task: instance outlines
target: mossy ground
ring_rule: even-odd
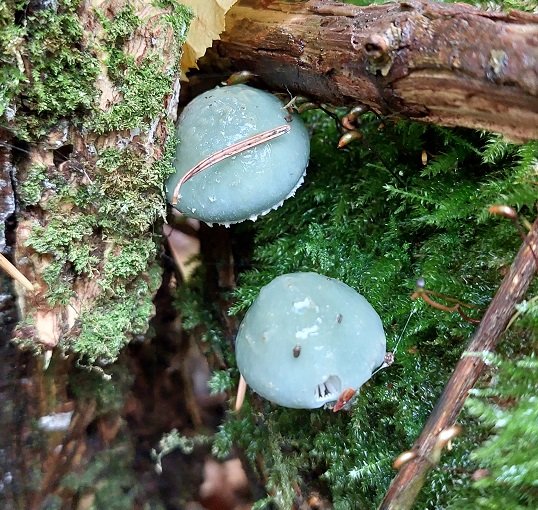
[[[392,477],[391,460],[413,443],[474,328],[457,314],[444,313],[408,299],[418,277],[425,277],[426,287],[478,306],[486,307],[521,241],[510,221],[488,215],[487,207],[494,203],[509,204],[531,218],[538,190],[536,184],[537,144],[515,147],[495,137],[404,122],[381,126],[373,115],[364,120],[362,141],[340,152],[334,148],[338,135],[331,120],[316,112],[307,118],[313,135],[312,161],[306,182],[295,198],[254,225],[235,226],[231,233],[256,240],[248,271],[241,270],[232,313],[243,313],[263,286],[278,274],[310,269],[343,280],[366,296],[382,317],[391,347],[401,332],[412,308],[417,308],[399,346],[396,363],[363,387],[349,414],[280,409],[251,395],[240,415],[230,415],[213,441],[214,454],[226,456],[235,444],[243,448],[267,484],[267,503],[288,509],[296,496],[296,483],[305,493],[314,488],[331,497],[336,509],[374,508]],[[49,304],[66,304],[73,293],[73,280],[94,274],[99,269],[100,300],[82,314],[77,334],[64,344],[90,362],[114,360],[131,332],[144,331],[152,309],[151,296],[159,282],[159,269],[154,266],[157,239],[150,234],[153,222],[164,214],[162,183],[170,169],[171,140],[162,160],[150,165],[133,149],[105,149],[96,155],[96,165],[80,168],[76,180],[40,166],[33,167],[18,190],[24,207],[43,207],[48,221],[36,226],[29,243],[36,252],[52,258],[44,278],[49,287]],[[103,48],[82,47],[82,28],[76,14],[78,0],[60,0],[58,9],[29,12],[27,0],[9,0],[0,5],[0,50],[4,64],[0,71],[0,116],[18,138],[35,142],[65,117],[76,126],[102,133],[118,129],[148,129],[149,118],[163,114],[162,101],[172,83],[157,54],[136,63],[121,51],[124,41],[140,23],[129,8],[104,27],[108,35]],[[470,428],[431,476],[416,508],[443,508],[468,481],[477,461],[468,454],[485,434],[466,418]],[[215,390],[231,390],[237,377],[232,350],[221,334],[214,303],[205,303],[201,274],[181,296],[185,327],[204,327],[204,339],[223,356],[228,368],[215,374],[211,383]],[[95,113],[95,80],[99,71],[97,49],[108,54],[109,74],[125,100],[104,113]],[[506,355],[517,356],[536,328],[536,308],[531,306],[507,334]],[[176,3],[165,2],[174,8],[162,21],[171,23],[178,34],[184,34],[188,16]],[[25,76],[23,55],[33,67],[31,77]],[[526,478],[517,480],[524,495],[530,492]],[[530,509],[534,500],[525,495],[519,506]],[[90,470],[78,488],[94,481]],[[96,465],[110,465],[111,459],[96,459]],[[428,154],[429,164],[422,166],[422,150]],[[484,449],[484,457],[495,453]],[[522,445],[530,444],[525,434]]]
[[[382,122],[373,115],[366,116],[360,129],[364,138],[340,152],[335,146],[339,135],[332,119],[318,112],[306,116],[312,135],[312,152],[306,182],[285,205],[254,224],[246,223],[232,228],[232,235],[255,238],[248,269],[241,269],[231,314],[242,314],[254,300],[261,287],[280,274],[297,271],[315,271],[341,280],[361,292],[381,315],[387,335],[389,350],[401,334],[411,311],[415,310],[401,340],[394,365],[376,375],[361,390],[349,413],[335,414],[325,410],[304,411],[280,408],[252,395],[238,415],[230,414],[213,441],[214,454],[225,456],[239,444],[265,481],[269,496],[255,507],[274,506],[289,509],[297,497],[297,482],[304,494],[315,488],[329,495],[337,509],[375,508],[393,476],[392,460],[414,443],[475,327],[456,313],[442,312],[410,298],[418,278],[424,278],[427,288],[476,306],[468,314],[479,319],[493,296],[522,241],[513,222],[487,213],[490,204],[509,204],[532,219],[537,190],[538,143],[516,146],[504,143],[500,138],[463,130],[452,130],[406,122]],[[444,508],[464,485],[468,485],[476,464],[470,453],[485,434],[466,414],[461,421],[468,429],[431,474],[416,508]],[[215,373],[211,383],[214,391],[233,390],[238,377],[231,349],[218,334],[218,320],[211,321],[211,305],[195,299],[192,291],[182,291],[180,301],[187,325],[208,324],[206,340],[229,360],[229,369]],[[502,350],[514,356],[522,351],[519,344],[532,340],[532,330],[521,320],[512,326]],[[423,150],[427,155],[427,163],[423,165]]]

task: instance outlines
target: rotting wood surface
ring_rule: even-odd
[[[515,11],[506,13],[486,12],[464,4],[440,4],[414,0],[362,8],[328,1],[313,0],[301,2],[242,0],[229,11],[226,20],[226,31],[214,46],[221,60],[226,57],[233,68],[250,70],[260,76],[269,87],[309,96],[319,101],[339,105],[364,103],[380,114],[401,116],[436,124],[483,129],[501,133],[511,140],[522,141],[538,138],[538,16]]]
[[[63,175],[74,187],[87,186],[91,179],[99,154],[109,148],[128,148],[132,153],[142,156],[147,165],[162,158],[164,147],[155,141],[166,139],[169,128],[167,122],[176,120],[180,86],[179,72],[173,78],[173,87],[163,100],[166,114],[150,119],[150,130],[110,131],[102,135],[77,128],[65,119],[52,129],[39,144],[30,144],[26,159],[18,163],[18,180],[24,182],[31,168],[41,166],[47,169],[47,175]],[[14,258],[18,261],[19,268],[35,286],[36,292],[23,294],[19,297],[24,304],[26,316],[31,317],[33,325],[24,329],[19,328],[14,337],[20,339],[31,338],[50,351],[63,339],[70,335],[78,336],[76,321],[82,312],[90,309],[101,293],[97,280],[92,274],[87,276],[77,275],[73,285],[74,294],[67,306],[61,305],[51,306],[47,299],[48,284],[42,279],[44,271],[53,257],[38,255],[27,244],[35,224],[47,225],[51,216],[45,207],[46,197],[36,207],[18,212],[17,239]],[[172,26],[164,27],[162,20],[169,13],[166,8],[154,7],[141,0],[130,2],[126,0],[90,0],[84,2],[79,11],[80,21],[86,29],[84,36],[84,49],[88,51],[106,38],[99,20],[98,11],[104,13],[107,19],[114,20],[129,5],[144,23],[130,36],[123,49],[125,53],[137,61],[143,60],[148,54],[158,52],[164,69],[172,68],[176,56],[173,50],[174,33]],[[95,84],[99,99],[99,110],[106,112],[124,99],[110,78],[105,63],[107,56],[101,50],[100,58],[101,72]],[[93,238],[86,241],[96,254],[113,253],[111,239],[104,239],[101,232],[95,232]],[[56,162],[56,155],[66,147],[71,147],[67,156]],[[97,273],[101,272],[107,258],[103,255]],[[69,212],[74,218],[78,211],[74,208]]]

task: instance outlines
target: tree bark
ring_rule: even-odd
[[[119,149],[138,158],[148,166],[162,158],[170,124],[176,120],[180,86],[179,68],[172,78],[172,88],[162,97],[163,111],[151,118],[145,119],[138,129],[109,129],[99,133],[73,125],[66,119],[49,132],[42,142],[28,145],[27,157],[18,165],[18,179],[24,182],[32,168],[42,165],[50,176],[64,175],[74,189],[85,187],[92,183],[100,155],[108,149]],[[116,242],[98,228],[85,240],[101,260],[94,272],[88,275],[75,274],[67,267],[74,294],[67,305],[50,306],[47,297],[48,286],[41,276],[56,254],[37,255],[28,242],[35,225],[49,225],[52,216],[47,205],[48,200],[55,195],[53,191],[43,194],[37,206],[19,212],[15,256],[21,270],[35,286],[35,293],[21,293],[20,299],[24,306],[24,316],[32,318],[32,327],[17,331],[17,338],[33,340],[50,350],[69,335],[77,336],[77,321],[84,310],[90,310],[103,293],[97,281],[108,259],[121,250],[115,246]],[[82,26],[86,27],[82,44],[86,51],[98,47],[100,71],[94,86],[98,94],[98,110],[105,113],[124,101],[126,92],[118,89],[111,79],[107,60],[109,56],[105,50],[107,37],[99,13],[111,22],[129,7],[142,22],[129,37],[122,50],[137,63],[142,62],[148,55],[158,53],[162,61],[163,71],[173,69],[178,57],[175,47],[173,27],[163,21],[169,13],[169,9],[150,5],[142,0],[131,1],[119,0],[86,0],[80,4],[78,13]],[[74,218],[81,211],[68,202],[64,206]],[[67,157],[57,158],[64,147],[69,148]],[[117,190],[103,190],[101,195],[106,198]],[[124,169],[117,167],[118,183]],[[141,192],[140,199],[146,198]],[[128,189],[124,193],[134,193]]]
[[[486,12],[464,4],[439,4],[416,0],[362,8],[328,1],[314,0],[299,2],[242,0],[227,13],[226,31],[214,46],[220,58],[226,57],[234,68],[250,70],[258,75],[272,88],[309,96],[318,101],[339,105],[363,103],[382,115],[395,115],[447,126],[461,126],[499,132],[515,142],[538,138],[538,16],[514,11],[508,13]]]
[[[488,308],[474,336],[465,353],[458,363],[434,409],[412,449],[414,457],[403,465],[392,482],[378,510],[407,510],[411,509],[430,469],[437,463],[441,448],[440,441],[440,433],[453,425],[467,398],[469,390],[473,387],[486,365],[482,355],[494,350],[515,311],[515,305],[522,300],[538,267],[537,257],[538,249],[538,220],[536,220],[520,249],[509,271]]]

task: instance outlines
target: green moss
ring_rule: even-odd
[[[63,490],[71,494],[80,495],[81,498],[90,494],[94,497],[91,508],[99,509],[104,508],[111,510],[121,510],[136,507],[136,498],[140,491],[135,474],[131,468],[134,461],[134,452],[128,442],[124,440],[122,442],[116,441],[115,445],[94,455],[92,459],[83,472],[69,473],[62,479],[61,486]]]
[[[91,235],[96,224],[95,218],[90,215],[85,215],[80,214],[66,214],[62,216],[58,215],[49,222],[46,227],[36,224],[33,227],[27,245],[32,247],[37,252],[43,254],[51,254],[58,259],[69,259],[69,253],[72,245],[82,241],[86,242]]]
[[[96,115],[89,125],[94,130],[99,133],[116,130],[117,131],[139,129],[147,132],[151,121],[164,115],[165,96],[170,93],[174,73],[178,70],[179,58],[171,68],[167,69],[158,53],[150,53],[138,62],[131,56],[124,53],[122,49],[123,43],[142,22],[136,15],[131,6],[126,6],[112,21],[101,15],[100,19],[106,34],[108,74],[123,99],[108,110]],[[172,1],[157,4],[162,7],[170,7],[170,13],[163,15],[163,22],[168,23],[172,26],[175,36],[174,52],[179,55],[181,46],[184,41],[192,15],[189,10]]]
[[[160,282],[160,268],[153,268],[152,282],[141,276],[130,284],[120,298],[112,299],[104,297],[92,304],[91,308],[83,311],[79,319],[80,323],[80,330],[77,335],[63,345],[78,354],[89,364],[107,364],[116,360],[121,350],[128,342],[133,334],[144,334],[148,327],[148,322],[154,311],[152,297]]]
[[[466,403],[467,410],[479,420],[480,426],[489,437],[472,455],[472,460],[476,469],[482,469],[483,477],[455,494],[449,507],[451,510],[473,508],[484,510],[498,510],[511,508],[515,510],[532,509],[538,507],[538,494],[536,490],[536,483],[538,472],[536,435],[538,431],[538,401],[535,392],[538,382],[538,362],[534,354],[513,360],[505,359],[498,356],[487,356],[488,364],[494,366],[496,370],[495,380],[491,387],[472,390],[472,396]],[[534,319],[538,314],[534,310]]]
[[[93,253],[93,244],[92,239],[96,222],[94,216],[79,214],[54,214],[46,226],[35,224],[26,244],[34,249],[38,253],[51,256],[51,261],[45,268],[42,275],[43,279],[48,286],[47,298],[52,305],[61,304],[66,305],[74,293],[71,287],[75,275],[85,274],[90,275],[95,271],[99,259]]]
[[[5,33],[0,33],[0,50],[8,59],[11,65],[2,70],[2,88],[0,92],[0,113],[7,104],[12,104],[17,114],[10,124],[19,138],[34,140],[44,134],[62,118],[69,117],[75,124],[92,108],[96,95],[94,83],[99,71],[98,61],[91,49],[85,45],[82,28],[76,12],[80,0],[63,0],[58,3],[57,10],[51,7],[33,11],[29,15],[21,17],[25,23],[15,24],[16,13],[21,14],[26,11],[28,2],[10,2],[3,6],[4,24]],[[25,57],[30,72],[30,76],[25,75],[21,54]],[[11,15],[12,24],[8,27],[4,20]]]
[[[85,367],[73,369],[69,376],[69,391],[80,401],[85,401],[94,400],[96,404],[96,415],[98,416],[116,412],[121,412],[125,403],[126,397],[133,381],[133,376],[125,365],[117,363],[107,369],[108,377],[103,377],[103,374],[93,370],[89,370]]]
[[[120,233],[129,237],[140,232],[147,231],[158,218],[164,216],[165,208],[165,201],[163,193],[163,183],[165,179],[173,170],[171,163],[174,154],[168,149],[169,143],[165,147],[165,152],[161,160],[148,164],[147,159],[144,155],[129,147],[122,150],[110,148],[102,151],[97,161],[95,181],[90,190],[99,218],[100,225],[105,229],[116,235]]]
[[[44,181],[45,181],[47,174],[47,169],[45,165],[37,164],[30,167],[25,180],[23,181],[18,189],[20,203],[24,206],[30,206],[38,204],[44,191],[45,187]]]
[[[0,118],[4,115],[6,109],[19,91],[22,83],[25,81],[24,68],[22,56],[24,37],[26,33],[26,28],[15,23],[15,13],[21,10],[27,2],[23,0],[5,0],[0,5],[0,60],[2,64],[0,67]]]
[[[126,5],[120,12],[116,13],[112,19],[110,19],[101,11],[97,10],[96,14],[105,32],[105,43],[113,50],[117,50],[121,51],[121,47],[126,39],[128,39],[141,24],[142,22],[135,12],[132,5]]]
[[[163,70],[164,65],[162,60],[156,53],[146,57],[139,63],[135,63],[134,58],[124,55],[113,63],[115,70],[117,91],[122,95],[122,101],[112,106],[108,111],[98,113],[88,126],[98,133],[137,129],[148,131],[150,121],[164,115],[165,96],[170,93],[172,82],[172,75]]]
[[[71,285],[71,279],[69,273],[66,269],[65,262],[56,260],[51,262],[43,271],[42,277],[48,287],[48,290],[46,296],[51,305],[67,305],[69,301],[74,295]]]
[[[153,310],[151,299],[160,279],[151,268],[157,252],[152,229],[156,221],[164,217],[166,205],[162,184],[171,172],[175,148],[174,135],[160,141],[161,131],[151,140],[159,152],[149,158],[141,144],[126,142],[125,148],[107,148],[98,153],[96,163],[82,160],[83,170],[78,167],[67,177],[41,166],[32,167],[20,187],[23,205],[40,205],[46,212],[43,223],[35,225],[27,245],[51,259],[42,276],[49,287],[47,297],[51,305],[67,304],[73,295],[73,284],[80,278],[95,277],[100,294],[91,298],[98,300],[91,310],[86,308],[82,298],[82,312],[72,336],[63,343],[90,362],[112,361],[133,334],[144,333]],[[106,56],[107,73],[120,96],[120,101],[105,112],[94,111],[96,63],[90,48],[84,47],[82,39],[83,32],[76,14],[77,1],[63,1],[57,11],[46,9],[30,16],[33,31],[24,42],[39,61],[35,63],[35,71],[46,74],[36,90],[22,91],[20,98],[28,108],[28,117],[18,117],[19,128],[34,138],[59,118],[60,111],[76,121],[80,119],[85,128],[103,134],[113,131],[136,130],[148,132],[151,122],[165,118],[165,97],[172,92],[172,78],[178,70],[179,59],[169,68],[165,68],[162,58],[154,52],[138,61],[124,52],[125,43],[143,22],[129,4],[112,19],[98,13],[105,35],[95,53]],[[161,18],[162,23],[171,24],[176,34],[175,50],[179,54],[191,13],[175,2],[165,2],[169,12]],[[51,122],[31,125],[37,113],[44,113]],[[75,86],[79,86],[77,102],[73,94]],[[49,84],[48,74],[57,81]],[[167,129],[173,133],[173,125],[169,122]],[[55,89],[56,83],[64,92]]]
[[[138,238],[132,241],[126,243],[110,254],[106,258],[101,277],[100,284],[103,288],[108,289],[113,293],[121,292],[121,289],[125,287],[126,282],[130,281],[140,274],[146,271],[149,264],[155,259],[156,253],[156,245],[154,240],[150,237],[146,238]]]
[[[479,318],[501,282],[504,271],[522,242],[512,222],[488,214],[490,204],[507,203],[530,215],[538,192],[535,174],[538,152],[536,144],[499,146],[495,136],[485,138],[471,131],[444,129],[407,122],[386,122],[382,131],[375,116],[366,115],[361,126],[364,140],[339,151],[335,146],[339,135],[332,120],[317,112],[307,115],[313,132],[311,160],[304,186],[285,205],[255,223],[232,226],[231,235],[254,240],[248,269],[240,272],[232,313],[244,312],[264,285],[280,274],[296,271],[316,271],[341,280],[358,290],[370,301],[383,320],[390,349],[402,331],[412,309],[416,310],[401,341],[395,363],[362,387],[349,414],[279,408],[252,394],[240,415],[230,414],[213,441],[214,452],[223,456],[239,445],[255,467],[260,456],[265,460],[261,478],[265,480],[269,499],[280,508],[290,508],[296,483],[304,494],[316,489],[329,496],[336,509],[375,508],[394,475],[392,459],[409,448],[419,434],[475,327],[455,313],[442,312],[410,299],[417,278],[425,277],[426,287],[480,307],[468,313]],[[433,470],[415,507],[420,508],[445,508],[453,493],[471,477],[461,480],[461,473],[472,470],[470,452],[483,433],[469,426],[466,433],[442,459],[441,468]],[[204,289],[194,278],[190,290],[180,289],[179,305],[193,331],[208,327],[206,334],[217,329],[218,315],[213,303],[204,303]],[[238,376],[230,347],[224,342],[209,345],[223,351],[229,367],[213,376],[212,387],[225,390]],[[506,337],[520,347],[530,336],[531,327],[522,320],[517,329]],[[428,165],[422,165],[421,156],[423,149],[430,155]],[[463,417],[459,423],[472,425],[471,418]],[[283,461],[281,451],[292,452]]]
[[[169,8],[170,12],[164,15],[163,19],[173,27],[175,38],[175,53],[179,56],[181,52],[181,48],[186,39],[189,26],[195,16],[192,9],[183,5],[177,0],[155,0],[154,5],[161,8]]]

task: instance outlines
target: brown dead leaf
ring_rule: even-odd
[[[196,61],[205,54],[206,49],[212,45],[212,41],[219,38],[220,33],[224,32],[225,26],[225,14],[237,0],[182,0],[182,4],[190,7],[193,11],[195,16],[190,26],[186,41],[184,45],[181,63],[182,74],[184,74],[191,68],[197,68]]]

